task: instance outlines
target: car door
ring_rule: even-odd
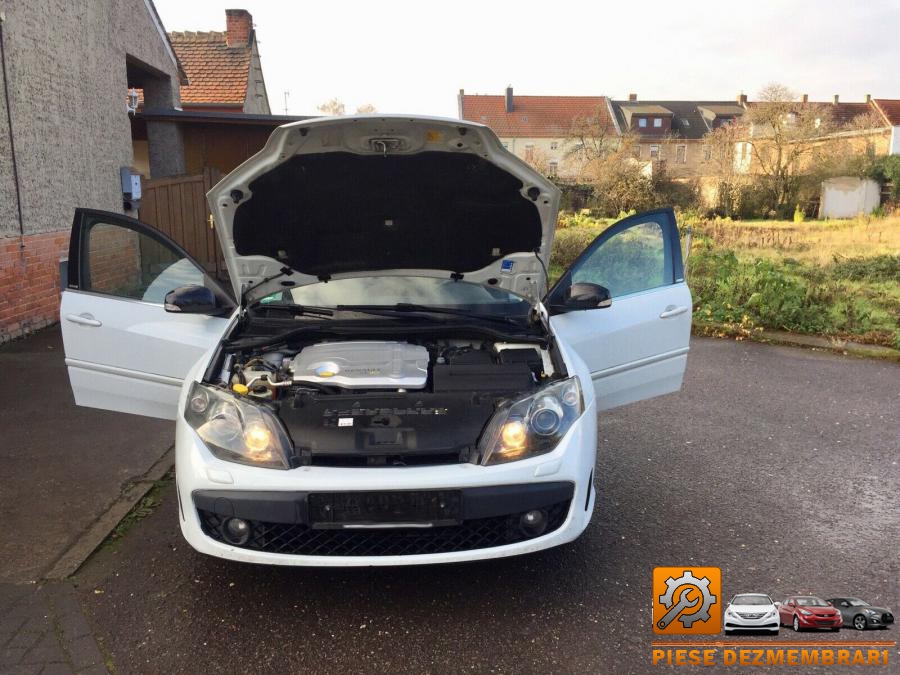
[[[600,410],[608,409],[679,390],[683,379],[690,339],[692,299],[684,278],[680,240],[673,209],[667,208],[635,215],[619,221],[600,234],[563,275],[549,293],[545,303],[551,316],[550,322],[555,334],[572,347],[589,366]],[[568,294],[574,284],[586,284],[606,287],[613,301],[609,307],[571,310],[566,307]]]
[[[70,242],[67,285],[62,294],[60,314],[66,361],[75,401],[80,405],[174,420],[179,390],[187,373],[200,357],[221,339],[235,307],[228,295],[183,249],[156,230],[124,215],[78,208],[75,215]],[[220,310],[217,316],[166,312],[164,298],[169,291],[185,285],[205,285],[215,293]]]

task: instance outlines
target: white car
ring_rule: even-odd
[[[296,122],[276,129],[263,149],[216,185],[207,195],[234,293],[226,292],[177,245],[152,228],[122,215],[89,210],[76,212],[61,318],[69,375],[77,404],[175,420],[177,491],[181,532],[195,550],[232,560],[283,565],[388,565],[449,562],[517,555],[572,542],[588,525],[593,508],[598,411],[679,390],[687,362],[692,299],[684,279],[679,235],[671,208],[629,217],[606,229],[548,292],[545,279],[561,195],[555,185],[508,152],[487,127],[457,120],[390,116],[361,116]]]
[[[734,596],[726,607],[724,615],[724,628],[726,636],[736,631],[746,630],[761,631],[767,630],[771,633],[778,634],[780,625],[778,609],[769,595],[757,593],[742,593]]]

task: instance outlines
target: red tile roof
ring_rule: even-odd
[[[187,106],[208,104],[232,104],[242,109],[246,98],[251,56],[251,44],[229,47],[226,42],[226,32],[199,32],[188,31],[168,33],[170,40],[191,84],[180,88],[182,105]]]
[[[873,99],[876,106],[891,126],[900,126],[900,99]]]
[[[564,137],[570,134],[575,119],[596,117],[598,113],[601,119],[613,132],[614,128],[605,96],[513,96],[513,112],[507,113],[505,109],[505,97],[501,95],[476,95],[462,94],[462,119],[484,124],[492,128],[497,135],[503,137]]]

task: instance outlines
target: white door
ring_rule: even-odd
[[[556,335],[574,348],[589,367],[598,399],[598,409],[606,409],[680,390],[685,369],[691,328],[692,302],[684,277],[679,235],[672,209],[662,209],[629,217],[609,227],[587,248],[551,290],[546,303],[551,313],[551,325]],[[567,294],[573,283],[595,284],[609,290],[612,301],[610,307],[572,310],[565,308]]]
[[[62,295],[60,315],[66,362],[76,404],[167,419],[175,419],[177,401],[183,378],[200,357],[221,339],[235,307],[228,295],[176,244],[151,227],[119,214],[82,209],[77,209],[71,235],[68,285]],[[220,308],[216,316],[172,313],[164,309],[165,293],[185,285],[204,285],[213,290]]]

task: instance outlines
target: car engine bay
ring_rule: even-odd
[[[551,346],[533,342],[507,342],[486,340],[413,338],[405,340],[346,340],[320,341],[295,347],[284,344],[226,351],[217,361],[218,374],[213,383],[275,411],[294,443],[296,465],[349,466],[404,466],[477,462],[477,442],[492,416],[501,404],[528,394],[563,376],[551,353]]]

